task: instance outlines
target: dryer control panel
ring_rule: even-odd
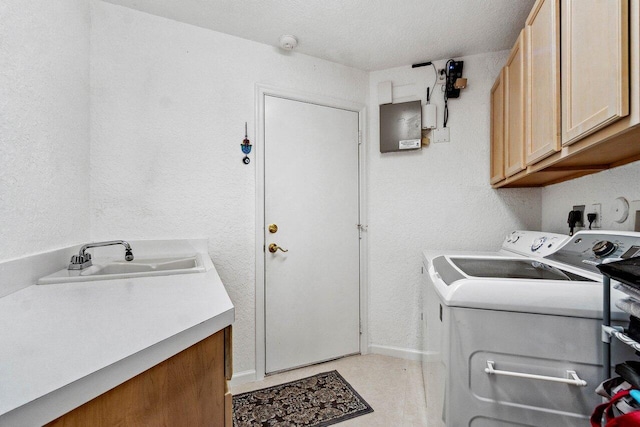
[[[640,256],[640,232],[598,231],[580,231],[570,238],[558,251],[547,256],[544,258],[572,265],[579,268],[599,273],[596,265],[600,263],[605,259],[614,258],[628,258]]]

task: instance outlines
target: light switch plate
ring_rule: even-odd
[[[438,129],[433,129],[432,131],[433,135],[433,139],[432,137],[434,143],[442,143],[449,142],[450,140],[450,129],[448,128],[442,128]]]

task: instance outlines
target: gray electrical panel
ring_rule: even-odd
[[[421,106],[420,101],[413,101],[402,103],[380,105],[380,152],[384,153],[410,150],[421,149]]]

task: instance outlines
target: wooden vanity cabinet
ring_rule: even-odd
[[[46,427],[69,427],[146,426],[232,427],[232,400],[227,384],[232,375],[231,354],[231,325],[129,380],[49,423]]]
[[[492,185],[505,179],[504,166],[504,100],[504,71],[503,69],[495,82],[491,90],[491,161],[491,174],[490,181]]]
[[[560,0],[541,0],[536,2],[526,21],[526,59],[527,70],[525,116],[525,150],[526,164],[530,165],[556,152],[561,149],[560,132],[560,77],[559,73],[560,65]]]
[[[526,75],[525,52],[526,32],[522,30],[512,50],[505,66],[505,90],[504,94],[505,100],[504,106],[505,124],[504,140],[505,152],[505,176],[509,177],[524,169],[525,113]]]
[[[562,117],[562,145],[568,145],[629,114],[629,62],[628,29],[629,19],[628,10],[629,0],[562,0]]]

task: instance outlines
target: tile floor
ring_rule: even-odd
[[[419,427],[426,426],[425,396],[420,362],[370,354],[362,356],[352,356],[321,364],[269,376],[260,381],[234,386],[231,390],[234,395],[295,380],[326,371],[337,370],[373,408],[374,412],[337,424],[341,427]]]

